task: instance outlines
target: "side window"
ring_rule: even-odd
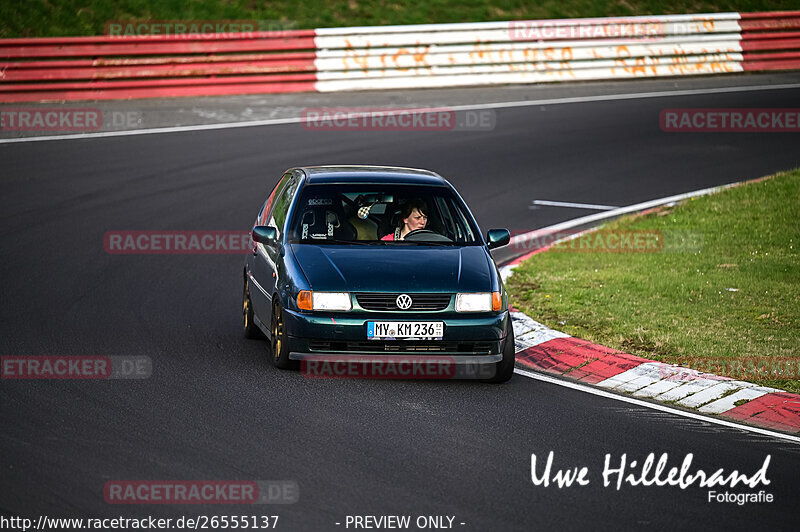
[[[288,211],[296,192],[300,181],[296,176],[289,176],[278,195],[274,203],[270,217],[270,221],[269,225],[274,225],[278,230],[279,237],[284,228]]]
[[[458,235],[458,241],[464,241],[463,239],[465,236],[467,241],[475,241],[479,239],[473,232],[464,212],[459,206],[455,199],[450,199],[450,204],[452,205],[452,209],[451,213],[455,216]]]
[[[268,216],[276,197],[283,186],[290,176],[290,174],[288,173],[283,175],[273,189],[270,195],[262,207],[258,217],[258,225],[268,225]]]
[[[442,223],[445,236],[455,241],[460,241],[462,236],[459,231],[457,232],[455,221],[453,219],[449,208],[444,198],[438,195],[435,199],[439,212],[440,216],[442,219]]]

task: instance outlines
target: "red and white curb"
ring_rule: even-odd
[[[511,312],[516,338],[517,364],[523,368],[555,375],[618,392],[627,393],[635,397],[670,403],[681,407],[694,409],[703,414],[713,414],[767,428],[800,434],[800,395],[682,367],[646,359],[573,337],[537,322],[521,312]],[[737,406],[740,401],[746,402]]]
[[[647,400],[653,400],[769,429],[792,433],[800,433],[800,395],[670,364],[649,360],[586,341],[547,327],[513,308],[511,314],[515,337],[517,367],[548,374]],[[640,211],[688,198],[707,194],[733,185],[728,185],[645,203],[575,220],[519,236],[520,240],[534,236],[539,238],[572,227],[576,227],[600,218],[608,218],[629,212]],[[517,265],[534,254],[545,251],[547,247],[530,252],[499,269],[504,280],[510,276]]]

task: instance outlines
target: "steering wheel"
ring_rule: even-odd
[[[451,239],[434,231],[427,229],[418,229],[409,232],[405,235],[404,240],[413,241],[447,242],[452,242]]]

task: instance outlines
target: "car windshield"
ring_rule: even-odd
[[[289,228],[289,241],[295,243],[305,243],[409,245],[419,244],[430,245],[472,245],[481,243],[477,229],[463,202],[447,187],[439,186],[387,185],[344,185],[318,184],[305,186],[294,208]]]

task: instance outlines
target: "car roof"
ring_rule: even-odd
[[[432,185],[447,186],[448,182],[436,173],[428,170],[411,168],[384,166],[350,165],[330,165],[328,166],[313,166],[296,168],[305,173],[307,184],[322,184],[329,183],[344,184],[351,183]]]

